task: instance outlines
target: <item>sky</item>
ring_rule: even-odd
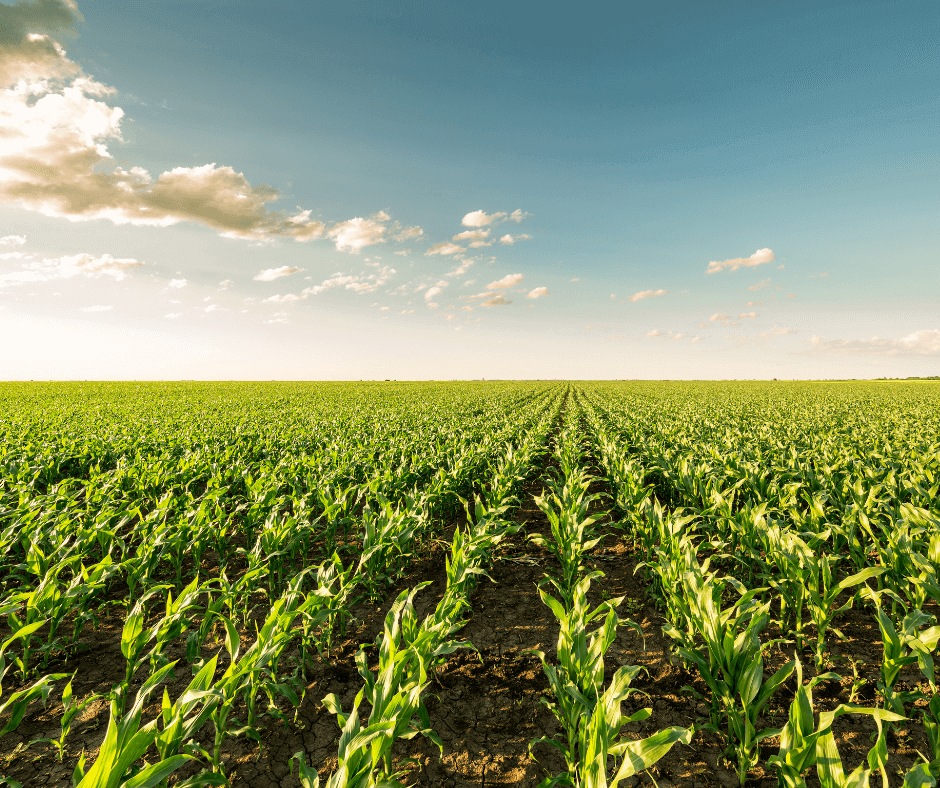
[[[6,0],[0,14],[0,379],[637,379],[863,378],[940,375],[940,159],[938,155],[940,6],[929,2],[647,3],[546,4],[479,2],[91,2]]]

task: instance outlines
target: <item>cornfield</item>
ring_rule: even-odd
[[[480,383],[335,383],[1,384],[0,404],[0,772],[7,785],[118,788],[158,786],[608,786],[927,786],[940,777],[940,695],[933,666],[940,630],[940,385],[933,383]]]

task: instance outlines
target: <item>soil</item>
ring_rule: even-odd
[[[426,698],[432,727],[443,742],[443,752],[423,736],[396,744],[395,758],[406,785],[447,787],[533,786],[565,769],[561,755],[543,743],[530,748],[531,741],[559,733],[559,725],[542,701],[550,697],[548,682],[533,649],[541,649],[554,664],[558,624],[539,596],[538,584],[554,567],[551,556],[527,540],[527,534],[547,532],[547,520],[532,500],[543,488],[537,476],[525,485],[514,517],[526,529],[503,542],[489,571],[493,582],[483,579],[472,596],[472,617],[460,636],[476,646],[453,654],[434,676]],[[360,647],[374,642],[399,591],[430,580],[414,601],[419,616],[431,611],[445,589],[444,545],[435,541],[378,605],[358,604],[345,636],[339,639],[327,661],[316,661],[308,669],[306,693],[297,711],[284,705],[288,725],[268,719],[260,743],[243,738],[225,743],[223,760],[233,787],[292,788],[300,783],[289,771],[289,759],[300,751],[325,781],[336,767],[337,721],[321,701],[334,692],[347,712],[361,686],[354,659]],[[671,656],[671,641],[661,633],[665,622],[650,596],[640,565],[643,558],[608,515],[604,528],[608,534],[592,554],[591,565],[605,574],[591,586],[592,603],[624,595],[619,614],[642,625],[643,637],[624,625],[606,656],[606,680],[622,665],[639,665],[645,669],[633,682],[637,692],[623,705],[626,713],[650,707],[650,718],[625,726],[626,737],[637,740],[666,727],[706,723],[707,707],[698,697],[709,695],[705,683]],[[107,727],[108,707],[97,699],[74,721],[61,764],[53,744],[35,740],[59,737],[61,681],[50,697],[46,710],[36,701],[16,732],[0,738],[0,773],[26,786],[71,787],[71,774],[83,750],[92,763]],[[831,634],[833,669],[847,678],[818,686],[814,694],[817,712],[849,701],[853,683],[849,660],[856,660],[859,676],[867,680],[855,698],[862,706],[881,703],[874,689],[882,654],[881,638],[871,609],[856,606],[835,623],[847,637],[843,643]],[[82,636],[84,652],[50,669],[76,674],[72,687],[76,698],[107,692],[122,677],[125,663],[119,648],[123,616],[116,606]],[[676,745],[650,772],[659,788],[737,786],[738,778],[723,757],[723,741],[717,734],[697,731],[690,746]],[[918,720],[888,733],[890,786],[901,786],[903,774],[931,750]],[[836,740],[847,772],[865,761],[876,725],[866,716],[849,715],[835,722]],[[769,703],[763,725],[782,728],[797,684],[793,676]],[[191,680],[181,643],[170,658],[183,658],[176,678],[167,683],[170,697],[176,698]],[[771,648],[764,661],[767,676],[793,656],[793,645]],[[759,766],[748,774],[748,785],[770,788],[778,783],[774,770]],[[761,764],[778,750],[779,738],[768,738],[761,744]],[[913,689],[921,680],[916,668],[903,674],[900,689]],[[805,681],[814,675],[812,652],[801,654]],[[159,713],[159,691],[145,711],[145,721]],[[640,774],[623,785],[654,785],[650,775]],[[211,726],[204,727],[200,740],[208,746]],[[458,521],[453,521],[440,539],[447,541]],[[217,643],[203,652],[209,657],[221,648]],[[180,770],[170,784],[191,773]],[[813,772],[806,784],[819,785]],[[366,649],[374,664],[374,647]]]

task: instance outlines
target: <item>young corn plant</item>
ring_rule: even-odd
[[[935,689],[933,652],[940,640],[940,626],[921,627],[934,621],[933,617],[918,610],[908,613],[900,623],[899,629],[881,607],[879,593],[869,591],[869,595],[875,603],[877,619],[883,642],[883,655],[877,687],[884,697],[885,708],[901,716],[905,715],[905,704],[926,698],[920,691],[900,691],[895,689],[900,672],[904,667],[917,663],[932,687]]]
[[[593,478],[580,471],[564,479],[556,479],[549,483],[552,494],[535,497],[535,502],[545,514],[551,526],[551,540],[539,534],[530,534],[529,539],[553,555],[562,567],[559,576],[548,578],[558,591],[566,606],[571,606],[575,587],[586,567],[585,555],[601,541],[603,535],[597,536],[594,526],[598,518],[588,515],[588,509],[592,501],[601,498],[596,494],[588,494],[588,486]]]
[[[62,762],[65,752],[65,740],[71,729],[71,725],[74,718],[93,702],[104,697],[99,694],[92,694],[80,702],[73,698],[72,687],[73,674],[62,693],[63,714],[60,720],[60,738],[50,740],[57,748],[58,761]]]
[[[604,656],[616,636],[617,625],[626,623],[643,633],[634,622],[618,618],[616,611],[623,597],[604,602],[592,611],[587,602],[587,593],[593,580],[604,575],[595,571],[584,578],[575,586],[571,609],[566,609],[558,600],[540,589],[540,596],[559,621],[558,667],[549,664],[543,652],[534,651],[541,661],[554,696],[554,702],[543,701],[564,727],[564,738],[543,737],[530,742],[529,750],[538,744],[546,744],[560,751],[566,759],[567,772],[542,781],[540,788],[558,785],[598,788],[617,785],[624,779],[652,766],[678,741],[689,744],[693,729],[669,728],[639,742],[621,740],[620,732],[625,724],[648,718],[652,709],[643,709],[630,716],[621,715],[621,703],[636,691],[629,684],[642,669],[636,666],[620,666],[608,688],[604,687]],[[612,778],[608,781],[608,757],[623,758]],[[603,621],[595,630],[589,632],[591,622],[603,615]]]
[[[189,754],[178,754],[141,767],[137,763],[159,736],[158,719],[141,726],[143,708],[150,696],[172,670],[175,662],[164,666],[146,680],[136,695],[134,703],[125,715],[118,710],[117,699],[112,700],[109,724],[95,762],[88,771],[84,772],[84,758],[80,759],[73,775],[73,782],[77,788],[144,788],[158,784],[195,757]]]
[[[747,772],[757,764],[759,741],[779,733],[776,729],[756,729],[758,717],[771,697],[794,671],[796,662],[791,661],[778,670],[771,678],[765,679],[763,668],[763,652],[776,641],[761,644],[759,634],[768,623],[770,602],[761,603],[755,598],[763,589],[747,589],[732,577],[717,579],[714,574],[704,574],[696,562],[691,570],[684,573],[679,591],[688,606],[688,629],[685,633],[669,623],[663,631],[678,643],[677,652],[687,663],[694,664],[711,691],[711,723],[705,728],[719,733],[721,722],[725,724],[726,756],[734,760],[740,783],[744,784]],[[728,586],[740,595],[737,601],[722,610],[721,601],[724,590]]]
[[[841,704],[831,711],[820,713],[818,726],[814,719],[813,688],[823,681],[840,680],[840,676],[834,673],[819,674],[804,685],[800,660],[795,656],[798,689],[790,706],[788,722],[780,732],[780,751],[768,759],[768,764],[777,771],[779,788],[806,788],[806,776],[815,768],[819,774],[821,783],[823,772],[830,778],[830,788],[841,788],[845,785],[855,785],[845,781],[844,774],[840,777],[834,771],[840,769],[833,756],[832,725],[835,719],[846,714],[865,714],[882,721],[901,721],[903,717],[883,709],[858,707],[850,704]],[[858,785],[868,786],[868,775],[864,775],[864,781]],[[863,776],[864,770],[857,775]]]

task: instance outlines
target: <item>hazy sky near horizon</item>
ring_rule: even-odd
[[[940,374],[940,159],[938,155],[940,7],[934,2],[616,3],[557,5],[480,2],[81,2],[32,0],[0,6],[0,379],[721,378],[866,377]]]

